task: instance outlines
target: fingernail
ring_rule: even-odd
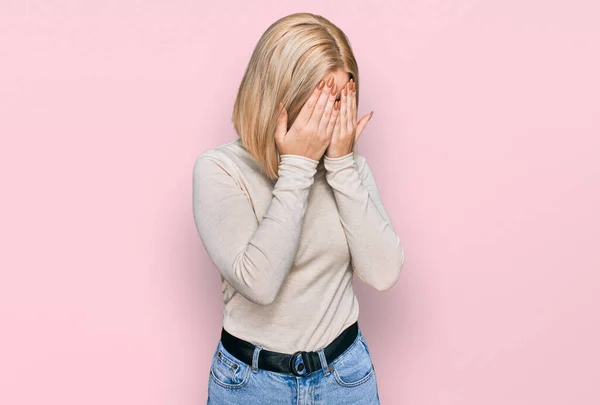
[[[318,84],[317,88],[320,90],[324,87],[325,82],[322,78]]]
[[[332,86],[334,79],[332,75],[328,80],[327,82],[327,86],[330,87]]]
[[[371,119],[374,114],[374,112],[373,110],[370,114],[370,116],[369,121]]]
[[[332,87],[331,94],[332,95],[336,95],[337,88],[337,84],[336,84]]]

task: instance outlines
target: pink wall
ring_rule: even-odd
[[[600,257],[597,250],[600,239],[600,75],[598,3],[593,1],[444,1],[305,2],[287,5],[266,1],[94,1],[3,0],[0,5],[0,172],[2,188],[0,276],[0,404],[104,405],[108,404],[189,405],[205,402],[209,363],[220,332],[222,303],[218,275],[199,242],[191,211],[191,177],[194,158],[204,150],[235,138],[229,118],[235,94],[252,49],[262,32],[279,17],[297,11],[310,11],[330,18],[348,33],[360,65],[362,82],[360,114],[376,111],[358,146],[369,161],[388,210],[405,247],[406,263],[400,282],[388,293],[377,293],[355,279],[361,305],[361,324],[372,349],[383,404],[446,405],[598,404],[600,372]]]

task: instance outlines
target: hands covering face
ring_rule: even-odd
[[[330,143],[325,153],[327,157],[334,158],[344,156],[352,152],[355,144],[358,140],[367,123],[373,115],[373,112],[364,116],[357,123],[356,85],[352,78],[341,91],[341,97],[334,107],[338,109],[339,113],[335,123],[334,129]]]
[[[356,86],[352,78],[341,91],[340,100],[336,102],[337,90],[337,84],[334,85],[334,78],[330,77],[326,84],[324,80],[320,81],[302,108],[292,127],[287,131],[287,111],[280,102],[281,109],[277,122],[275,134],[275,141],[280,154],[295,154],[318,160],[325,154],[332,158],[344,156],[352,152],[354,145],[360,136],[366,124],[371,117],[373,113],[364,116],[357,123],[356,100]]]

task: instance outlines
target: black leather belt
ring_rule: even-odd
[[[258,357],[258,368],[276,372],[291,373],[298,376],[308,376],[313,372],[323,368],[317,351],[298,351],[293,354],[282,353],[268,350],[262,348]],[[256,346],[249,342],[232,335],[222,328],[221,338],[221,342],[224,348],[234,356],[248,365],[252,365],[253,354]],[[325,358],[328,364],[332,362],[348,348],[354,341],[358,334],[358,321],[348,327],[342,332],[329,344],[324,349]]]

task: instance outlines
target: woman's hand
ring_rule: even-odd
[[[356,86],[352,78],[341,92],[339,117],[335,124],[335,129],[334,129],[330,144],[326,151],[326,156],[332,158],[344,156],[352,152],[355,144],[359,138],[364,128],[373,115],[373,112],[364,116],[357,123]]]
[[[322,157],[330,142],[334,129],[336,120],[339,114],[339,110],[334,110],[333,106],[336,98],[337,85],[331,87],[334,80],[331,76],[326,85],[324,80],[320,81],[304,105],[289,131],[287,129],[287,112],[282,104],[279,105],[281,109],[275,132],[275,141],[280,154],[292,154],[304,156],[317,161]]]

